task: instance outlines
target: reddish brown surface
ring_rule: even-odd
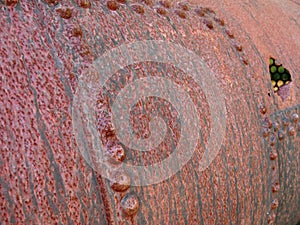
[[[295,1],[268,1],[250,2],[229,0],[220,2],[206,0],[187,7],[166,1],[141,3],[131,8],[132,3],[112,5],[113,12],[107,8],[107,4],[100,1],[48,1],[41,1],[8,1],[0,1],[0,36],[1,112],[0,197],[0,221],[4,224],[188,224],[262,224],[269,222],[279,224],[295,224],[300,219],[299,190],[300,159],[299,155],[300,137],[299,124],[292,115],[300,112],[299,98],[300,51],[299,4]],[[71,110],[73,98],[81,72],[99,56],[114,46],[142,39],[165,39],[193,50],[200,55],[215,73],[226,97],[227,117],[227,132],[221,151],[208,169],[201,173],[196,170],[208,133],[210,113],[203,91],[192,81],[174,67],[166,65],[158,66],[147,62],[127,68],[128,73],[135,72],[137,77],[143,77],[146,70],[153,76],[167,74],[180,85],[189,89],[193,100],[199,104],[198,111],[203,129],[203,140],[199,142],[195,157],[178,173],[162,183],[145,187],[133,187],[121,193],[112,191],[109,182],[90,168],[78,151],[72,128]],[[272,92],[268,69],[268,58],[271,56],[279,60],[291,72],[293,80],[288,100],[283,103],[279,97]],[[151,155],[143,155],[127,150],[125,160],[132,163],[149,163],[160,160],[172,150],[167,136],[163,147],[165,155],[161,155],[159,149]],[[179,132],[168,103],[149,99],[149,109],[161,107],[160,111],[168,118],[175,142]],[[147,135],[150,113],[143,114],[139,105],[135,109],[137,117],[132,119],[135,129],[140,130],[139,136]],[[120,200],[128,193],[138,197],[139,203],[134,197],[132,205]],[[120,72],[114,76],[119,86],[125,85],[119,80],[127,74]],[[266,116],[279,125],[271,128],[265,121]],[[110,93],[114,95],[119,91],[109,82]],[[130,216],[122,215],[131,213],[139,205],[137,214]],[[288,134],[294,127],[295,135]]]

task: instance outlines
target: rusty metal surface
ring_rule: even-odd
[[[296,224],[300,219],[299,179],[300,175],[300,126],[299,122],[300,106],[299,76],[300,72],[299,9],[297,2],[263,1],[256,2],[236,1],[213,2],[209,1],[182,3],[163,1],[89,1],[77,0],[72,2],[55,0],[39,1],[17,1],[5,0],[0,2],[0,39],[1,109],[0,200],[0,224],[267,224]],[[182,132],[178,114],[170,102],[155,97],[143,98],[131,109],[130,116],[132,128],[138,138],[147,138],[151,133],[150,119],[158,115],[165,119],[168,129],[162,143],[151,152],[134,151],[118,142],[110,113],[106,114],[103,109],[110,111],[118,93],[133,81],[147,77],[168,78],[188,92],[196,108],[202,133],[192,158],[174,175],[159,183],[147,186],[133,186],[129,184],[140,181],[125,172],[114,173],[112,181],[108,180],[82,156],[73,130],[72,109],[79,81],[84,76],[90,76],[85,71],[100,57],[114,47],[142,40],[163,40],[177,44],[193,51],[204,61],[215,76],[219,87],[223,91],[226,108],[226,133],[219,152],[207,169],[200,171],[199,164],[209,138],[213,115],[205,91],[183,71],[174,65],[151,62],[137,62],[118,71],[107,81],[103,90],[98,90],[95,109],[97,117],[97,127],[101,141],[110,150],[105,153],[109,162],[116,166],[120,162],[135,165],[149,165],[160,162],[172,154]],[[293,77],[287,100],[283,101],[278,95],[272,92],[268,64],[269,56],[276,58],[288,68]],[[132,95],[143,96],[143,94],[132,91]],[[165,55],[174,53],[170,48]]]

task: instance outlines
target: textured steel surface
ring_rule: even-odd
[[[0,176],[0,224],[267,224],[296,224],[300,219],[299,179],[300,175],[300,126],[295,114],[299,115],[300,83],[299,4],[295,1],[229,1],[180,3],[165,1],[91,1],[87,0],[65,1],[55,0],[33,1],[1,0],[0,5],[0,52],[1,104],[0,126],[1,143],[0,166],[2,172]],[[119,71],[107,83],[105,91],[99,89],[98,125],[101,141],[112,146],[107,156],[114,162],[123,161],[128,163],[145,165],[158,162],[170,154],[180,135],[180,124],[176,118],[177,114],[170,103],[160,99],[152,98],[142,99],[132,110],[132,125],[138,137],[147,138],[150,130],[148,122],[155,113],[164,116],[169,129],[163,143],[153,152],[136,152],[126,148],[121,148],[115,135],[111,129],[112,123],[109,115],[101,114],[101,107],[110,108],[110,103],[126,84],[146,76],[168,77],[187,90],[196,106],[202,129],[202,135],[193,158],[175,175],[159,184],[128,188],[129,179],[125,172],[115,176],[114,182],[109,182],[87,164],[80,153],[72,129],[72,104],[79,78],[95,59],[115,46],[136,41],[149,39],[169,41],[191,49],[201,57],[215,74],[225,96],[227,112],[227,127],[225,139],[219,153],[209,168],[202,172],[196,170],[209,134],[211,114],[205,95],[192,79],[172,65],[147,62],[134,64]],[[268,67],[269,56],[276,58],[288,68],[293,78],[286,101],[282,102],[280,97],[273,93]]]

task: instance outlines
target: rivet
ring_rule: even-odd
[[[131,193],[127,194],[122,198],[120,205],[121,207],[121,210],[125,216],[131,216],[135,214],[138,210],[139,206],[139,201],[136,195],[137,194]]]
[[[283,140],[285,136],[283,131],[281,130],[278,131],[278,136],[279,140]]]
[[[276,141],[276,139],[274,135],[272,134],[270,137],[269,141],[270,145],[270,146],[274,146]]]
[[[271,150],[270,155],[269,155],[271,160],[275,160],[278,156],[278,155],[275,151]]]
[[[113,11],[117,10],[119,7],[118,3],[114,0],[110,0],[106,2],[108,3],[106,4],[108,9],[112,10]]]
[[[263,127],[262,130],[263,137],[265,138],[269,135],[270,131],[271,130],[266,127]]]
[[[296,131],[294,127],[292,126],[290,126],[289,129],[289,135],[292,136],[296,134]]]
[[[213,29],[214,28],[213,24],[211,20],[204,19],[203,23],[210,29]]]
[[[145,12],[145,10],[143,6],[138,4],[133,4],[135,5],[131,5],[132,10],[139,14],[144,14]]]
[[[14,7],[16,4],[17,6],[18,0],[5,0],[5,5],[10,7]]]
[[[158,14],[163,15],[161,16],[166,16],[167,12],[164,8],[160,7],[158,8],[156,9],[158,10],[156,10]]]
[[[167,0],[163,0],[159,2],[162,6],[166,8],[170,8],[171,7],[171,3]]]
[[[279,191],[280,187],[278,182],[275,182],[272,186],[272,192],[274,193]]]
[[[233,33],[229,30],[227,29],[226,28],[225,32],[231,40],[232,38],[233,40],[234,36]]]
[[[112,175],[110,179],[110,185],[113,190],[117,192],[121,192],[125,191],[129,188],[131,183],[130,176],[124,171],[115,171]]]
[[[278,199],[275,199],[272,201],[271,208],[273,210],[277,209],[279,204]]]
[[[260,105],[260,111],[263,115],[266,114],[267,110],[264,105]]]
[[[284,126],[288,126],[289,125],[289,121],[285,116],[282,120],[282,122]]]
[[[277,131],[279,128],[279,123],[277,122],[273,122],[273,125],[272,125],[274,129],[274,131]]]
[[[295,123],[297,123],[299,119],[299,115],[297,113],[293,113],[291,117],[292,117],[292,121]]]
[[[185,19],[186,19],[186,15],[185,11],[181,10],[175,10],[175,14],[177,14],[180,18]]]

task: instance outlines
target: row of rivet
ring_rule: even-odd
[[[286,136],[286,132],[290,137],[296,135],[296,130],[300,132],[300,128],[299,115],[296,113],[292,113],[290,118],[284,117],[282,118],[281,125],[276,121],[271,121],[270,117],[266,117],[263,123],[262,128],[262,134],[264,138],[268,138],[268,143],[271,148],[269,152],[269,157],[271,161],[272,175],[272,187],[271,185],[272,197],[273,199],[270,207],[270,211],[268,214],[268,224],[274,224],[276,217],[276,211],[278,207],[279,202],[278,201],[278,191],[280,190],[280,186],[278,181],[279,179],[279,175],[277,170],[277,166],[278,162],[277,163],[278,154],[275,148],[276,138],[275,134],[277,131],[277,136],[279,141],[283,141]],[[265,107],[261,105],[260,110],[262,114],[266,114],[267,111]]]

